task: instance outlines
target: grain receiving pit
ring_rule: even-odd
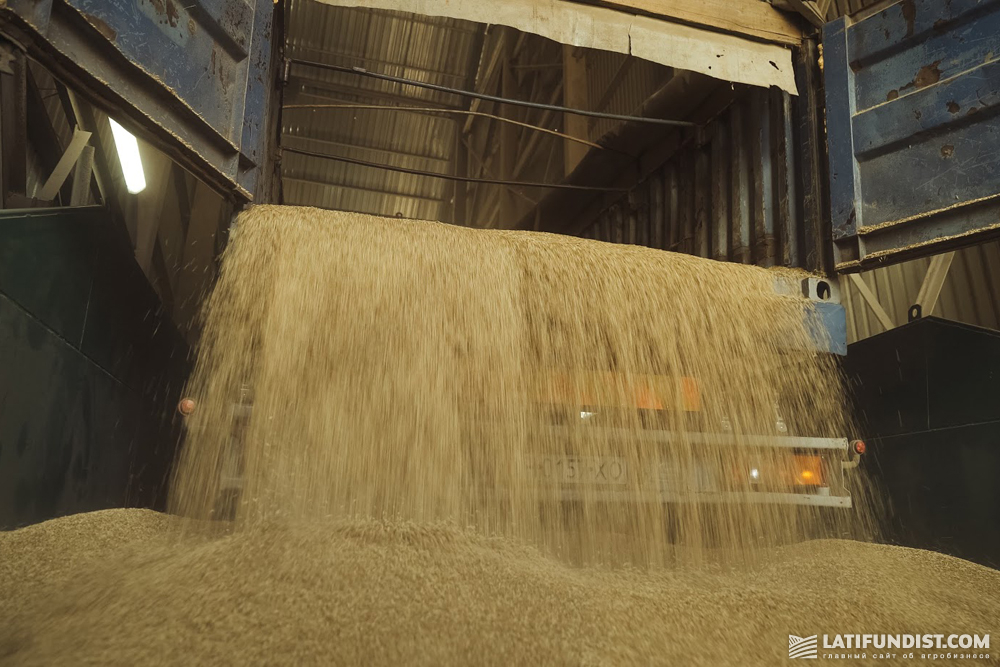
[[[549,369],[596,369],[620,374],[697,377],[705,421],[728,419],[738,439],[760,431],[779,401],[794,408],[793,427],[817,436],[850,431],[838,375],[823,356],[805,355],[788,364],[787,347],[808,337],[799,299],[775,296],[770,272],[655,251],[546,235],[461,229],[444,225],[278,207],[256,207],[241,217],[205,313],[205,334],[190,391],[198,400],[174,483],[171,517],[138,510],[117,510],[64,518],[0,535],[0,657],[11,664],[774,664],[788,659],[788,635],[867,633],[991,633],[1000,615],[1000,577],[995,571],[942,555],[841,539],[803,540],[811,535],[875,537],[880,505],[860,477],[853,486],[855,509],[830,519],[811,509],[791,514],[765,504],[732,504],[712,512],[630,500],[607,504],[583,487],[571,513],[550,511],[560,502],[551,489],[531,483],[530,457],[568,447],[548,429],[549,410],[539,407]],[[682,467],[705,459],[693,426],[678,423],[670,463]],[[570,397],[597,391],[599,405],[618,405],[629,398],[623,384],[591,385],[563,372]],[[667,454],[638,440],[614,452],[632,469],[660,463]],[[577,454],[598,456],[602,446],[575,424]],[[617,415],[616,428],[635,433],[646,426],[628,412]],[[738,447],[711,453],[723,467]],[[246,415],[234,437],[234,405]],[[239,464],[233,473],[232,441],[240,442]],[[238,476],[238,493],[224,479]]]

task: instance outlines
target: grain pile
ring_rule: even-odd
[[[753,467],[777,476],[787,452],[750,447],[751,436],[779,435],[781,426],[798,435],[843,437],[850,434],[839,378],[828,357],[793,351],[811,348],[804,298],[775,295],[773,272],[643,248],[545,234],[477,230],[440,224],[288,207],[256,207],[240,217],[224,261],[220,280],[207,305],[204,340],[189,393],[199,399],[173,493],[173,512],[206,519],[235,514],[238,523],[368,517],[450,522],[488,534],[518,537],[581,562],[664,561],[669,542],[728,548],[738,560],[761,538],[789,541],[817,533],[821,513],[746,503],[672,508],[651,501],[663,490],[685,496],[694,480],[713,474],[719,487],[742,484]],[[538,483],[542,474],[572,460],[593,467],[612,465],[625,472],[615,485],[573,484],[573,503],[565,503],[567,485]],[[866,532],[872,516],[863,484],[855,492],[855,516]],[[729,433],[736,446],[706,447],[699,438],[703,432]],[[648,433],[671,433],[668,444]],[[848,527],[834,524],[832,534],[841,536]]]
[[[837,540],[817,541],[771,550],[763,564],[751,571],[714,568],[653,570],[577,568],[515,542],[442,526],[358,520],[319,527],[272,525],[204,541],[177,543],[163,516],[137,510],[117,510],[55,520],[0,536],[0,663],[17,667],[71,665],[646,665],[786,665],[788,635],[871,633],[983,633],[1000,631],[1000,573],[940,554]],[[937,664],[934,660],[904,660],[899,650],[883,664]],[[990,660],[948,660],[948,664],[996,664],[994,648]],[[18,616],[8,616],[10,600],[23,600]],[[837,660],[846,664],[872,662],[870,649],[865,660]]]
[[[203,342],[189,392],[198,400],[174,481],[171,517],[133,509],[78,515],[0,535],[0,663],[16,665],[477,664],[772,664],[786,661],[788,636],[833,633],[989,633],[1000,616],[1000,577],[995,571],[941,555],[835,539],[800,541],[813,536],[871,535],[879,511],[859,474],[852,488],[856,510],[825,515],[764,504],[672,505],[648,501],[651,496],[700,492],[706,471],[780,470],[775,453],[755,446],[753,435],[846,436],[851,430],[837,373],[827,358],[809,353],[805,299],[775,295],[773,272],[654,251],[546,235],[461,229],[438,224],[260,206],[241,216],[207,307]],[[625,474],[613,484],[553,483],[546,461],[614,461]],[[703,432],[725,432],[731,444],[707,446],[698,439]]]

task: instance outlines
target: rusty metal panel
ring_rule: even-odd
[[[831,206],[835,259],[838,270],[849,270],[941,251],[946,248],[977,242],[1000,233],[1000,83],[1000,0],[905,0],[856,22],[842,17],[824,29],[831,178]]]
[[[602,231],[616,226],[618,218],[628,220],[633,207],[640,220],[648,215],[652,225],[649,235],[634,238],[639,244],[728,261],[800,267],[815,271],[826,271],[819,254],[804,251],[803,242],[820,235],[824,226],[820,207],[802,207],[799,193],[804,190],[799,155],[803,149],[802,114],[809,112],[809,105],[794,105],[790,96],[777,90],[752,90],[692,136],[666,162],[640,183],[633,191],[603,212],[583,234],[593,233],[604,240],[632,242],[627,235],[620,238]]]
[[[271,33],[274,3],[268,0],[27,0],[9,0],[0,11],[0,29],[27,43],[30,53],[132,129],[163,147],[169,153],[235,199],[252,200],[258,181],[258,167],[264,159],[267,102],[271,88]]]

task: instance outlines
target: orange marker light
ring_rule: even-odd
[[[864,454],[866,451],[866,443],[862,440],[855,440],[853,443],[853,447],[855,452],[860,455]]]
[[[701,397],[699,387],[697,382],[694,378],[688,377],[681,377],[681,387],[683,407],[686,412],[701,412]]]
[[[824,482],[821,457],[813,455],[795,455],[793,464],[794,484],[806,486],[822,486]]]

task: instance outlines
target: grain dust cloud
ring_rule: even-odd
[[[842,471],[845,451],[774,446],[795,437],[830,443],[855,436],[835,360],[813,350],[824,343],[816,305],[791,289],[804,275],[717,262],[638,247],[526,232],[469,229],[435,223],[261,205],[239,216],[216,285],[205,306],[203,335],[188,393],[196,401],[172,481],[169,514],[121,509],[71,516],[0,535],[0,622],[0,661],[18,665],[91,664],[608,664],[785,664],[790,635],[931,632],[990,633],[1000,617],[1000,576],[993,570],[938,554],[876,544],[883,509],[860,467]],[[897,654],[884,662],[911,664]]]

